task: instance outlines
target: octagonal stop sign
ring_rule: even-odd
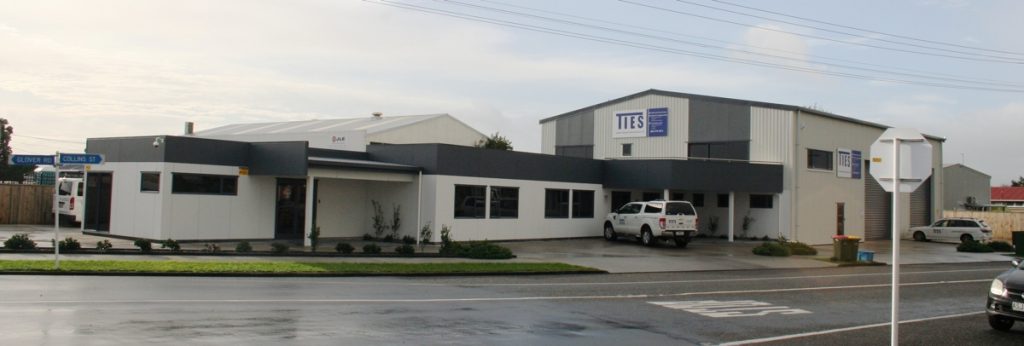
[[[871,164],[869,172],[887,192],[893,192],[898,183],[898,192],[914,192],[932,173],[932,147],[920,133],[912,129],[905,129],[889,128],[872,145],[870,149]],[[897,142],[899,143],[899,179],[894,179],[894,169],[896,158],[894,147]]]

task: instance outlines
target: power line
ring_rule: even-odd
[[[957,89],[977,90],[1024,93],[1022,89],[995,88],[989,87],[968,86],[946,83],[939,83],[872,76],[784,65],[753,60],[697,52],[597,36],[508,21],[501,20],[403,3],[399,3],[386,0],[363,0],[371,3],[421,12],[516,28],[531,31],[612,44],[674,54],[699,57],[714,60],[738,63],[742,64],[823,75],[837,76],[864,80],[886,82],[900,84],[919,85]]]
[[[739,22],[697,14],[678,10],[625,0],[618,0],[621,2],[657,10],[724,23],[763,30],[804,37],[829,41],[844,44],[862,46],[872,48],[895,51],[914,54],[948,58],[972,61],[1004,63],[1007,64],[1024,64],[1024,60],[1013,60],[973,57],[945,54],[909,49],[882,46],[858,42],[853,42],[822,36],[806,34],[771,28],[758,26],[751,24]]]
[[[709,0],[728,5],[776,15],[791,18],[843,28],[855,30],[873,34],[881,35],[928,43],[978,50],[1016,55],[1024,55],[1023,53],[985,48],[944,42],[932,40],[897,34],[893,34],[874,30],[839,24],[832,23],[811,18],[792,15],[775,11],[768,10],[751,6],[743,5],[721,0]]]
[[[719,49],[755,55],[804,63],[816,64],[846,69],[881,73],[928,79],[976,84],[1024,88],[1024,85],[1005,82],[994,82],[980,81],[976,79],[939,77],[931,75],[910,73],[859,67],[841,64],[807,60],[777,55],[761,53],[748,50],[712,45],[681,40],[668,37],[646,34],[607,27],[530,14],[497,8],[466,3],[453,0],[446,0],[446,2],[461,6],[538,19],[559,23],[585,27],[654,39],[673,42],[705,48]],[[590,20],[589,18],[574,16],[575,17]]]
[[[21,138],[21,137],[39,140],[74,144],[87,144],[82,141],[78,141],[63,139],[51,138],[45,137],[33,136],[21,134],[17,134],[17,137],[12,134],[12,138]]]

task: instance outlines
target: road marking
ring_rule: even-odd
[[[793,339],[814,336],[851,331],[874,328],[887,327],[892,324],[889,322],[872,324],[827,330],[787,335],[730,342],[719,344],[721,346],[745,345]],[[939,316],[924,318],[900,321],[899,324],[904,324],[936,320],[969,316],[986,313],[983,311],[976,311],[967,313]]]
[[[705,301],[681,301],[659,302],[648,302],[648,303],[668,308],[681,310],[709,317],[717,318],[728,317],[755,317],[766,316],[772,314],[792,315],[799,314],[810,314],[811,312],[806,310],[793,308],[786,306],[775,306],[769,303],[750,300],[730,301],[703,300]]]
[[[613,295],[569,296],[500,297],[458,298],[411,299],[297,299],[291,300],[273,299],[269,300],[255,299],[230,299],[226,300],[206,299],[170,299],[148,300],[49,300],[27,301],[0,301],[0,305],[47,304],[71,304],[148,303],[152,304],[205,303],[435,303],[458,302],[484,302],[566,300],[609,300],[632,299],[653,299],[671,297],[710,295],[753,294],[766,294],[782,292],[816,291],[889,287],[891,284],[875,284],[871,285],[856,285],[753,290],[710,291],[663,294]],[[900,284],[902,286],[920,286],[988,282],[992,279],[944,281]]]

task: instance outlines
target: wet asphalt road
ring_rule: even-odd
[[[565,344],[651,345],[720,344],[883,323],[889,321],[889,267],[562,276],[402,278],[216,278],[44,276],[0,276],[0,334],[5,345],[232,344],[505,344],[520,345]],[[943,317],[939,319],[903,324],[903,344],[952,344],[975,345],[1024,344],[1024,325],[1017,325],[1010,334],[990,331],[981,313],[990,279],[1009,267],[1007,263],[903,266],[902,320]],[[783,339],[771,344],[809,344],[866,345],[888,343],[888,326],[877,326],[853,331]]]

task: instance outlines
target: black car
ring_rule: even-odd
[[[986,308],[989,323],[992,328],[1003,331],[1010,329],[1016,320],[1024,320],[1024,284],[1024,269],[1021,265],[1021,259],[1012,260],[1013,268],[999,275],[992,283],[988,297]]]

